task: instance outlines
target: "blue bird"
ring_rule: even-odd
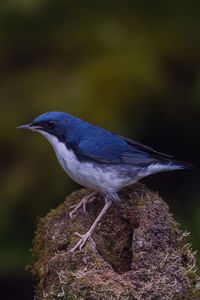
[[[98,191],[105,196],[105,204],[102,210],[89,230],[86,234],[82,234],[76,233],[80,238],[79,242],[69,251],[72,252],[79,248],[81,249],[91,235],[96,225],[110,206],[113,201],[118,201],[119,199],[117,192],[123,188],[136,182],[142,178],[155,173],[188,168],[190,164],[178,161],[171,156],[158,152],[151,148],[128,138],[120,136],[102,128],[95,126],[69,114],[61,112],[47,112],[37,117],[32,123],[17,127],[19,129],[27,129],[41,133],[50,142],[54,149],[58,160],[65,172],[76,182],[89,189],[91,193],[82,199],[74,208],[70,214],[71,219],[74,213],[82,206],[85,212],[86,203],[91,202]]]

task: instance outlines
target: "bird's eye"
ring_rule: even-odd
[[[50,120],[46,122],[48,123],[47,124],[48,128],[52,128],[51,129],[55,127],[55,121]]]

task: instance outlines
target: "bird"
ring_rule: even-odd
[[[44,113],[35,118],[31,123],[17,127],[17,129],[27,129],[42,134],[50,143],[53,147],[58,160],[61,166],[68,175],[76,182],[90,191],[79,203],[73,206],[73,210],[69,214],[71,218],[82,205],[85,212],[86,204],[94,200],[97,193],[101,193],[104,197],[105,203],[98,216],[88,231],[84,234],[76,233],[80,238],[76,245],[68,251],[72,253],[79,248],[81,250],[91,236],[97,224],[111,205],[113,203],[120,200],[118,193],[122,188],[133,184],[144,177],[161,172],[190,168],[191,166],[189,163],[176,160],[173,156],[164,154],[129,138],[118,135],[100,127],[91,124],[67,113],[54,111]]]

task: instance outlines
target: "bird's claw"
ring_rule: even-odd
[[[70,208],[74,208],[78,205],[75,204],[73,205],[71,205]]]
[[[82,238],[84,237],[84,235],[77,232],[74,233],[74,234]]]
[[[77,205],[73,205],[69,207],[74,209],[69,213],[70,218],[72,219],[73,218],[73,214],[83,205],[83,211],[85,212],[86,211],[86,207],[85,203],[78,203]]]
[[[76,205],[73,205],[69,207],[74,209],[72,210],[69,214],[70,218],[72,219],[73,217],[74,211],[75,213],[74,208],[76,207]]]
[[[74,209],[69,213],[70,218],[73,218],[73,214],[83,205],[84,213],[85,211],[85,210],[84,197],[79,203],[71,206],[69,207]]]
[[[91,238],[91,235],[97,224],[100,220],[104,214],[110,206],[112,202],[111,200],[106,198],[105,204],[103,208],[99,214],[95,221],[90,228],[85,234],[81,234],[77,232],[75,234],[80,237],[80,239],[76,245],[70,250],[68,251],[72,253],[78,248],[81,250],[85,244],[88,239]]]
[[[80,239],[76,245],[71,249],[70,248],[69,253],[73,253],[78,247],[80,251],[81,250],[85,244],[87,240],[91,237],[91,235],[88,231],[86,234],[81,234],[77,232],[75,232],[75,236],[76,235],[80,237]]]
[[[92,202],[95,198],[96,197],[92,197],[97,193],[95,192],[92,193],[86,196],[77,204],[71,206],[69,207],[74,209],[69,213],[70,218],[73,218],[73,214],[82,206],[83,206],[83,210],[85,214],[86,210],[86,204]]]

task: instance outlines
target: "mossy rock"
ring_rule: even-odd
[[[76,299],[99,300],[107,299],[111,300],[166,300],[200,299],[198,295],[198,276],[196,272],[196,261],[195,254],[191,249],[186,233],[182,232],[170,213],[167,205],[156,193],[152,192],[142,184],[138,183],[123,190],[119,194],[121,201],[114,204],[110,207],[97,226],[90,239],[82,250],[71,253],[69,251],[79,239],[74,232],[85,233],[94,221],[104,204],[104,198],[99,194],[92,203],[87,204],[87,213],[80,208],[74,218],[70,220],[69,213],[72,205],[79,202],[88,191],[83,189],[73,193],[56,209],[49,212],[46,217],[40,220],[35,236],[32,250],[37,260],[32,268],[32,272],[37,280],[36,299],[40,300],[61,299],[72,300]]]

